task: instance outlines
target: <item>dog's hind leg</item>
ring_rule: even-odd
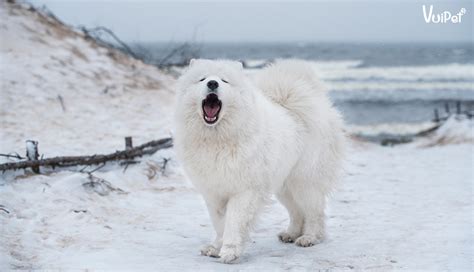
[[[288,211],[290,219],[290,223],[286,231],[281,231],[278,235],[279,240],[285,243],[290,243],[294,242],[302,234],[303,228],[303,215],[293,197],[290,190],[285,185],[282,189],[277,195],[278,200],[283,204]]]
[[[295,243],[297,246],[306,247],[312,246],[323,241],[325,237],[325,214],[324,212],[326,204],[326,193],[311,186],[307,186],[305,190],[299,190],[297,197],[297,203],[302,213],[304,222],[303,227],[303,234],[296,239]]]

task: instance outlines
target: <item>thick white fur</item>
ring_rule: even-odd
[[[340,172],[345,140],[342,129],[343,123],[339,114],[332,106],[323,87],[318,81],[312,68],[306,62],[294,60],[279,61],[261,71],[252,79],[245,75],[240,63],[229,61],[194,60],[178,82],[178,89],[176,113],[175,144],[177,154],[188,176],[204,198],[217,235],[215,241],[201,250],[202,255],[218,257],[225,263],[233,262],[241,255],[250,230],[259,211],[273,193],[289,211],[290,221],[288,229],[278,235],[282,242],[292,242],[304,247],[316,244],[324,238],[324,214],[326,198],[334,186]],[[223,105],[217,123],[211,126],[204,123],[201,103],[208,91],[206,84],[211,79],[218,81],[220,87],[217,92]]]

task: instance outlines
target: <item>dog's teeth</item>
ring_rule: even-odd
[[[213,117],[204,116],[204,119],[209,122],[214,122],[217,118],[217,116]]]

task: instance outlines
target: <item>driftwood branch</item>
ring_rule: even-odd
[[[158,140],[152,141],[133,148],[104,155],[80,156],[68,156],[48,158],[44,159],[15,162],[0,164],[0,171],[15,170],[30,168],[37,168],[46,166],[54,168],[57,167],[67,167],[81,165],[93,165],[105,163],[111,161],[128,160],[145,155],[149,155],[154,153],[161,149],[172,147],[172,138],[165,138]]]
[[[0,154],[0,156],[10,158],[20,159],[19,160],[25,159],[25,158],[21,156],[17,153],[12,153],[14,154]]]
[[[60,104],[63,112],[66,112],[66,108],[65,106],[63,97],[60,95],[57,96],[57,97]]]

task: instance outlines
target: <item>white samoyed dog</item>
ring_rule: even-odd
[[[250,230],[259,211],[273,193],[288,210],[290,221],[287,230],[278,234],[279,239],[287,244],[293,242],[298,246],[307,247],[322,242],[325,233],[324,214],[326,198],[333,188],[341,170],[345,138],[343,131],[343,122],[339,112],[332,105],[323,86],[319,83],[311,66],[303,61],[293,60],[279,61],[259,71],[251,78],[245,74],[241,63],[227,60],[207,60],[201,59],[192,61],[177,83],[177,96],[175,138],[176,153],[192,183],[203,196],[216,232],[215,241],[201,249],[201,254],[220,258],[223,263],[232,263],[241,255]]]

